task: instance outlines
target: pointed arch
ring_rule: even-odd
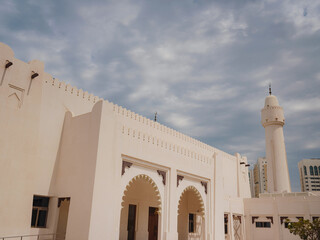
[[[156,195],[157,201],[158,212],[161,212],[161,195],[159,189],[157,185],[153,179],[147,175],[143,174],[139,174],[132,178],[127,185],[123,193],[122,202],[121,201],[121,206],[124,207],[124,203],[127,197],[127,195],[130,190],[135,183],[140,180],[143,180],[149,183],[152,187]]]
[[[197,240],[204,239],[205,233],[205,220],[206,222],[205,206],[204,202],[200,193],[196,187],[191,184],[183,189],[180,195],[178,207],[178,239],[180,240],[189,239],[193,239]]]
[[[149,174],[140,173],[131,175],[124,184],[127,184],[121,189],[122,193],[120,217],[120,233],[119,240],[134,239],[147,239],[151,236],[157,235],[160,240],[162,237],[162,223],[163,219],[162,208],[162,199],[161,188],[159,188],[151,173]]]
[[[198,200],[201,207],[198,209],[200,214],[205,214],[205,210],[204,203],[202,197],[200,193],[197,189],[197,188],[191,185],[190,185],[184,189],[181,194],[179,200],[178,206],[181,204],[182,200],[186,193],[190,191],[194,193],[196,197],[197,201]],[[178,208],[178,214],[180,213],[179,211],[179,206]]]

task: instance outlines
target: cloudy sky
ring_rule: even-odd
[[[67,0],[42,1],[36,0],[0,0],[0,41],[6,43],[14,50],[16,58],[26,61],[37,59],[44,61],[46,65],[45,70],[57,78],[151,118],[157,110],[159,122],[232,154],[238,152],[248,157],[250,163],[254,163],[258,156],[265,156],[264,130],[260,123],[260,112],[268,91],[268,82],[272,83],[273,92],[278,98],[285,111],[286,123],[284,130],[292,188],[296,191],[300,191],[299,176],[297,162],[304,158],[320,157],[320,1],[282,0],[257,1],[253,0],[219,0],[215,1],[195,0],[174,1],[160,0],[102,1]]]

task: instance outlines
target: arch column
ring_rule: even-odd
[[[214,219],[214,238],[216,239],[220,239],[225,236],[224,235],[224,221],[223,223],[224,215],[224,203],[223,194],[223,161],[222,156],[216,153],[213,155],[214,161],[214,211],[213,215]],[[230,224],[232,224],[232,220],[230,220]],[[230,215],[232,219],[231,212],[230,214]],[[233,229],[233,225],[231,225],[232,227]]]
[[[167,214],[167,231],[165,235],[165,240],[177,240],[178,238],[178,232],[177,228],[178,214],[177,216],[178,211],[178,207],[177,203],[178,201],[176,191],[177,193],[177,173],[176,169],[171,169],[170,172],[169,186],[167,201],[168,203],[168,207],[166,212]]]
[[[137,221],[138,225],[137,224],[136,231],[136,239],[146,239],[146,236],[148,236],[148,224],[139,224],[145,221],[145,219],[148,219],[148,213],[149,207],[148,203],[144,202],[143,203],[139,203],[138,206],[137,212],[139,213],[137,217]]]

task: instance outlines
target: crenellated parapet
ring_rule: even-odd
[[[127,120],[132,121],[139,124],[124,124],[122,128],[122,134],[132,137],[132,138],[143,142],[144,141],[156,146],[166,149],[170,151],[178,153],[183,156],[190,158],[195,159],[203,163],[212,164],[212,159],[214,154],[217,153],[224,159],[236,160],[237,158],[233,155],[229,154],[184,134],[166,126],[140,115],[125,108],[112,103],[110,103],[115,114]],[[168,139],[173,139],[169,142]],[[131,127],[133,125],[136,127]]]
[[[26,63],[14,57],[14,53],[12,49],[8,46],[6,44],[0,43],[0,64],[1,84],[4,87],[19,85],[17,88],[21,89],[28,94],[31,94],[33,82],[34,80],[40,81],[48,86],[55,88],[60,91],[70,95],[80,97],[78,98],[92,103],[93,104],[100,100],[100,98],[83,90],[71,85],[57,79],[53,77],[49,74],[44,71],[44,63],[38,60],[33,60]],[[1,73],[1,68],[3,72]],[[14,78],[11,76],[14,75]]]
[[[163,149],[172,152],[176,153],[186,158],[194,159],[204,164],[212,164],[211,160],[212,156],[205,154],[199,153],[198,151],[192,150],[188,146],[171,141],[164,137],[161,138],[159,135],[147,133],[147,131],[145,131],[138,129],[133,129],[129,127],[123,125],[122,128],[122,134],[142,143],[143,142]]]
[[[99,101],[99,100],[103,100],[103,99],[96,96],[76,87],[66,83],[62,81],[60,81],[56,78],[55,78],[52,77],[45,80],[45,83],[57,89],[62,92],[65,92],[65,94],[69,94],[77,97],[80,99],[82,99],[92,103],[93,104]]]
[[[278,106],[271,106],[267,107],[266,107],[261,110],[261,124],[265,127],[269,125],[273,125],[273,124],[282,126],[285,124],[285,120],[283,111],[282,107]]]
[[[38,60],[33,60],[27,63],[15,58],[14,53],[10,47],[0,42],[0,73],[2,87],[13,88],[17,92],[17,96],[21,98],[21,105],[23,100],[19,92],[24,93],[24,97],[33,94],[34,80],[46,89],[43,93],[53,92],[53,96],[57,94],[63,98],[62,102],[69,102],[72,96],[72,101],[78,104],[88,103],[92,106],[100,100],[102,100],[109,105],[116,116],[123,119],[123,126],[122,133],[137,140],[148,143],[179,154],[188,158],[195,159],[200,162],[206,164],[212,164],[213,154],[219,154],[222,158],[227,159],[236,160],[236,157],[206,144],[200,141],[175,130],[145,117],[116,104],[110,102],[76,87],[59,80],[44,71],[44,63]],[[125,124],[128,121],[134,124]],[[17,83],[12,83],[13,79]],[[11,76],[14,72],[14,77]]]
[[[264,127],[271,125],[279,125],[283,126],[285,123],[285,121],[283,109],[279,104],[277,99],[274,95],[270,95],[266,97],[265,102],[264,108],[261,111],[261,123],[263,126]]]
[[[184,134],[153,120],[147,118],[123,107],[105,100],[106,103],[111,105],[112,110],[118,117],[122,118],[124,123],[121,130],[123,135],[140,142],[143,142],[163,149],[169,151],[174,152],[186,158],[197,160],[201,163],[210,165],[213,164],[213,159],[215,154],[219,154],[222,159],[228,159],[233,161],[237,161],[237,157],[220,150]],[[245,157],[240,156],[240,158],[247,162]]]

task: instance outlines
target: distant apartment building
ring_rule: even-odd
[[[312,191],[320,191],[320,158],[313,158],[309,159],[304,159],[299,162],[298,165],[300,176],[301,191],[303,192]]]
[[[254,166],[252,176],[253,174],[253,184],[252,197],[259,197],[259,194],[267,192],[267,161],[265,157],[259,157],[256,164]]]
[[[249,175],[249,180],[251,195],[251,197],[255,197],[255,193],[254,186],[255,186],[254,181],[254,173],[253,169],[249,169],[248,173]]]

